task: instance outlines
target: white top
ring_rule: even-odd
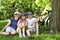
[[[36,18],[32,18],[30,19],[28,18],[26,19],[28,23],[28,28],[32,28],[35,27],[35,23],[33,24],[32,25],[33,21],[35,21]]]

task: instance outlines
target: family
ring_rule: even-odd
[[[28,13],[22,12],[21,14],[18,12],[14,12],[14,17],[10,19],[8,19],[8,22],[6,26],[5,24],[5,26],[0,32],[0,34],[5,35],[13,35],[17,33],[19,33],[19,37],[22,38],[22,37],[26,37],[26,33],[28,37],[29,37],[33,36],[31,34],[32,32],[36,32],[36,36],[40,35],[39,34],[38,23],[39,18],[33,18],[33,13],[31,12],[26,12]],[[21,18],[18,17],[21,16]],[[5,33],[4,31],[5,29]],[[29,15],[26,15],[27,14]],[[28,17],[27,18],[27,16],[28,16]]]

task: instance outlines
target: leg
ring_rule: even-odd
[[[12,28],[10,34],[12,35],[16,34],[16,31],[13,29]]]
[[[0,32],[0,34],[5,35],[9,35],[9,32]]]
[[[32,37],[31,36],[29,28],[28,30],[26,30],[28,37]]]
[[[0,32],[0,34],[5,35],[9,35],[10,30],[11,32],[11,27],[7,27],[6,30],[6,32]]]
[[[12,35],[16,34],[15,30],[14,32],[0,32],[0,34],[5,35]]]
[[[39,34],[38,23],[37,21],[36,26],[36,34],[38,37]]]
[[[22,29],[20,27],[19,32],[19,37],[22,38]]]
[[[19,29],[20,30],[18,26],[16,32],[19,33]]]
[[[23,37],[25,37],[25,28],[22,29],[23,33]]]
[[[7,27],[6,30],[6,32],[0,32],[0,34],[5,35],[12,35],[16,34],[15,28],[14,30],[12,27]]]

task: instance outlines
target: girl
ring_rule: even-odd
[[[22,15],[20,16],[22,16],[20,20],[19,18],[18,24],[17,24],[19,28],[19,36],[20,38],[25,37],[25,29],[27,25],[26,16],[25,12],[24,14],[23,12]]]

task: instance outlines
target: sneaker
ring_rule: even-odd
[[[24,34],[23,37],[26,37]]]
[[[19,38],[22,38],[23,37],[22,34],[19,34]]]

